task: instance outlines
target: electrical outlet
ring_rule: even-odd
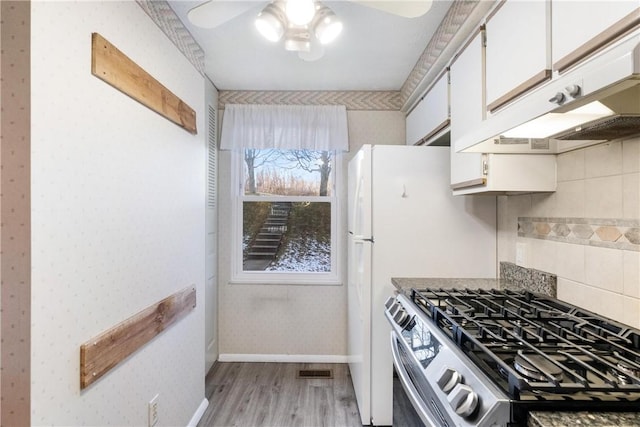
[[[159,419],[158,408],[158,402],[159,394],[157,394],[149,401],[148,408],[148,426],[153,427],[157,424]]]

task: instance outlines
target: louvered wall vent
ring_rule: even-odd
[[[208,108],[208,119],[209,123],[208,134],[208,168],[207,201],[207,208],[212,209],[216,209],[216,197],[217,187],[216,183],[217,177],[217,173],[216,169],[217,165],[217,141],[216,118],[216,111],[213,106],[209,105]]]
[[[297,378],[304,379],[333,379],[333,374],[331,369],[303,369],[298,371]]]

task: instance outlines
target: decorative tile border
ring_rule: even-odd
[[[518,217],[518,236],[523,237],[557,241],[566,243],[595,246],[623,250],[640,251],[640,220],[632,219],[567,218],[525,217]]]
[[[511,283],[535,293],[541,293],[553,297],[557,297],[557,276],[553,274],[538,270],[522,267],[509,262],[500,262],[500,278],[507,283]]]
[[[345,105],[348,110],[389,110],[398,111],[401,105],[400,92],[396,91],[219,91],[219,108],[224,109],[224,104],[278,104],[301,105]]]
[[[177,15],[165,0],[135,0],[138,4],[167,36],[202,75],[205,76],[205,68],[204,63],[205,55],[203,50],[190,33]]]

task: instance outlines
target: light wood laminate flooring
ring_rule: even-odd
[[[210,403],[197,427],[362,427],[347,363],[346,364],[261,363],[217,362],[206,377],[206,394]],[[299,369],[333,369],[333,379],[306,379],[296,378]]]

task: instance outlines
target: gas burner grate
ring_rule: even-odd
[[[564,393],[564,398],[572,399],[570,394],[584,392],[602,392],[607,399],[630,392],[640,393],[640,332],[598,315],[546,296],[524,291],[498,290],[438,289],[434,290],[412,290],[412,299],[475,363],[513,398],[520,399],[523,394],[534,395],[541,392]]]

